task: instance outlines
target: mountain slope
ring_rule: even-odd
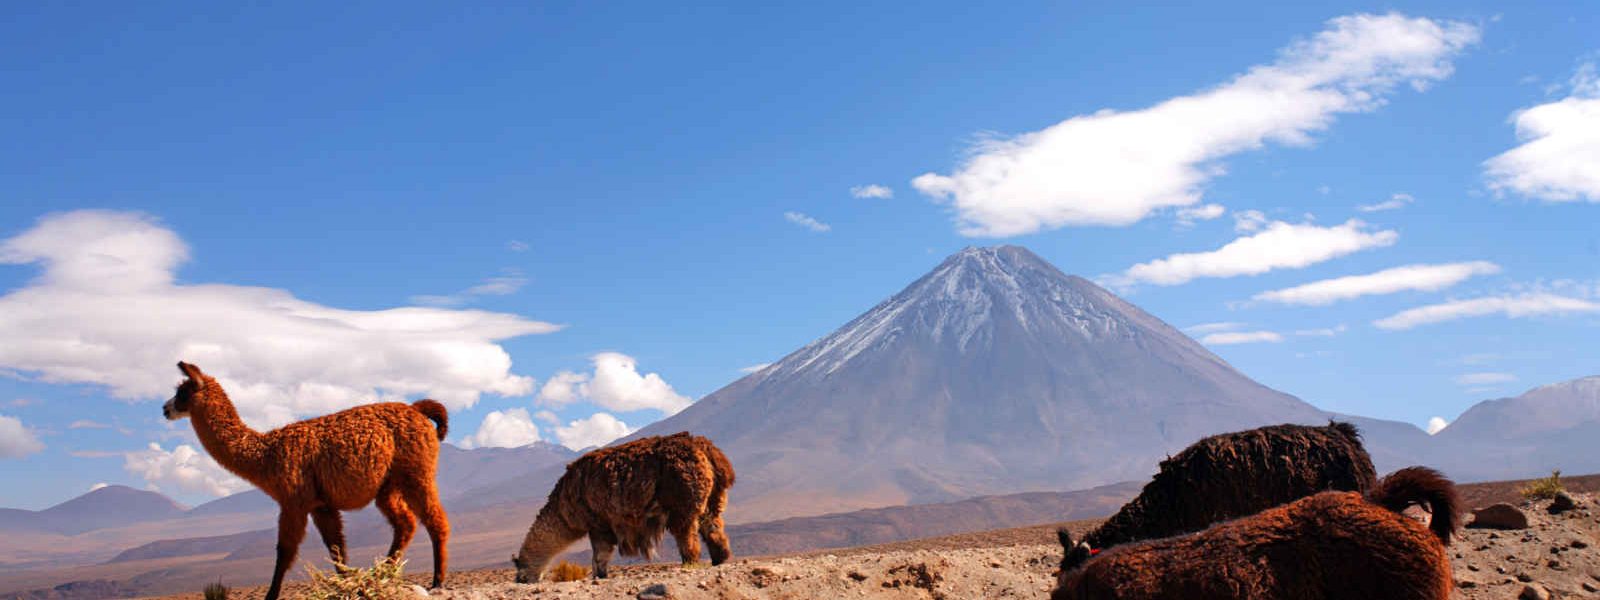
[[[156,492],[144,491],[118,485],[101,488],[40,511],[5,509],[0,514],[0,531],[30,531],[49,532],[70,535],[103,528],[172,518],[182,515],[185,509],[167,497]]]
[[[680,413],[644,429],[633,437],[688,430],[709,436],[728,452],[740,473],[732,515],[738,520],[822,513],[893,504],[937,502],[979,495],[1082,488],[1146,477],[1160,458],[1208,434],[1282,422],[1324,422],[1329,415],[1304,402],[1256,383],[1177,330],[1087,280],[1065,274],[1022,247],[966,248],[867,313],[772,365],[708,396]]]
[[[1444,458],[1447,470],[1469,479],[1505,478],[1509,473],[1524,476],[1560,469],[1568,473],[1600,472],[1600,455],[1595,452],[1600,435],[1600,375],[1536,387],[1517,397],[1488,400],[1474,405],[1434,437],[1442,447],[1455,448]]]

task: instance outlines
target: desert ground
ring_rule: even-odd
[[[615,567],[609,580],[515,585],[509,568],[454,572],[445,588],[433,591],[430,597],[462,600],[655,598],[651,593],[664,589],[668,598],[695,599],[910,598],[1043,598],[1051,588],[1060,550],[1053,533],[1060,525],[1081,533],[1098,524],[1098,519],[963,534],[860,547],[793,554],[739,558],[721,566],[688,568],[662,563]],[[1464,528],[1450,549],[1459,600],[1600,597],[1600,500],[1592,491],[1574,492],[1575,507],[1552,515],[1549,500],[1522,500],[1518,481],[1461,486],[1466,506],[1474,508],[1509,502],[1528,518],[1525,530]],[[1594,490],[1592,477],[1569,480],[1569,489]],[[235,590],[234,598],[261,598],[264,589]],[[420,583],[428,574],[413,569],[409,577]],[[165,597],[172,600],[199,600],[198,594]],[[301,588],[290,586],[289,595]]]

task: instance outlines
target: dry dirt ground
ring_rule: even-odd
[[[484,570],[454,573],[445,589],[435,590],[431,597],[466,600],[536,599],[567,600],[635,598],[655,584],[663,584],[674,599],[942,598],[1043,598],[1048,595],[1060,549],[1054,540],[1054,525],[983,532],[812,553],[739,559],[717,567],[684,568],[668,564],[616,566],[608,580],[514,585],[510,570]],[[1515,599],[1531,586],[1542,588],[1556,598],[1600,598],[1600,502],[1594,494],[1576,493],[1577,508],[1556,515],[1548,513],[1549,501],[1519,501],[1511,489],[1469,494],[1470,507],[1510,500],[1530,519],[1525,530],[1464,529],[1450,549],[1460,600]],[[1081,521],[1064,524],[1080,534],[1097,521]],[[233,594],[232,598],[260,598],[260,588]],[[413,570],[413,577],[419,581],[428,574]]]

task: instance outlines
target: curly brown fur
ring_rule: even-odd
[[[1376,476],[1370,457],[1362,445],[1358,429],[1349,423],[1331,422],[1327,426],[1279,425],[1207,437],[1160,464],[1160,470],[1137,497],[1101,526],[1085,535],[1082,545],[1100,550],[1127,542],[1171,536],[1196,531],[1223,520],[1251,514],[1319,492],[1333,490],[1365,492],[1375,484]],[[1064,544],[1061,571],[1067,571],[1088,559],[1088,549]]]
[[[570,463],[533,523],[518,554],[513,557],[519,583],[536,582],[551,558],[586,534],[592,541],[594,576],[604,579],[613,548],[625,556],[650,556],[666,529],[676,538],[682,563],[691,564],[699,559],[701,537],[708,547],[713,564],[720,564],[732,557],[722,518],[728,489],[735,482],[734,470],[724,454],[708,439],[683,432],[669,436],[645,438],[591,452]]]
[[[1402,600],[1447,600],[1454,584],[1445,548],[1458,521],[1459,507],[1453,484],[1434,470],[1413,466],[1390,475],[1365,498],[1354,492],[1324,492],[1188,535],[1127,544],[1105,552],[1076,569],[1060,572],[1052,600],[1120,599],[1262,600],[1284,598],[1327,600],[1383,598]],[[1435,517],[1428,527],[1400,513],[1411,504],[1423,504]]]
[[[419,516],[432,540],[434,562],[433,587],[442,585],[446,570],[449,524],[435,487],[436,460],[448,421],[445,407],[434,401],[371,404],[295,423],[262,434],[243,424],[222,386],[195,366],[180,361],[179,368],[187,377],[163,408],[168,420],[190,417],[199,441],[221,466],[258,487],[280,505],[277,563],[266,600],[277,599],[285,573],[294,560],[309,519],[315,524],[336,565],[345,563],[341,511],[358,509],[374,501],[395,530],[389,556],[396,559],[411,540]]]

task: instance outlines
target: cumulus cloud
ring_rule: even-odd
[[[1290,304],[1321,306],[1364,296],[1390,294],[1405,291],[1439,291],[1453,286],[1474,276],[1495,274],[1501,271],[1499,266],[1491,262],[1475,261],[1432,265],[1422,264],[1401,266],[1364,275],[1342,277],[1314,282],[1293,287],[1256,294],[1253,300]]]
[[[798,212],[790,211],[783,214],[787,221],[818,233],[825,233],[831,231],[831,226],[805,214]]]
[[[1600,303],[1548,293],[1531,293],[1515,296],[1495,296],[1464,300],[1457,300],[1409,309],[1373,322],[1379,328],[1389,330],[1404,330],[1424,325],[1475,317],[1498,315],[1510,318],[1524,318],[1538,316],[1600,312]]]
[[[1233,215],[1235,223],[1234,230],[1239,233],[1250,233],[1258,231],[1265,227],[1269,221],[1264,213],[1258,210],[1246,210],[1242,211],[1236,211]]]
[[[19,458],[42,450],[45,446],[38,438],[36,432],[22,423],[18,418],[4,415],[0,415],[0,459],[11,458]]]
[[[46,382],[99,384],[122,399],[165,399],[180,378],[173,364],[180,359],[196,363],[225,385],[245,420],[258,427],[278,425],[300,416],[324,413],[364,403],[426,393],[456,410],[470,406],[484,393],[511,396],[531,393],[535,381],[511,372],[511,357],[496,341],[558,330],[558,326],[504,313],[411,307],[369,311],[339,309],[304,301],[283,290],[222,284],[191,284],[175,282],[176,269],[188,258],[188,249],[176,233],[141,214],[108,211],[80,211],[43,217],[33,228],[0,243],[0,264],[40,264],[42,275],[0,299],[0,369],[13,370]]]
[[[553,426],[561,425],[559,419],[555,413],[549,410],[542,410],[533,414],[534,418]]]
[[[250,489],[250,484],[226,471],[209,456],[186,444],[177,445],[172,451],[164,450],[159,443],[150,443],[145,450],[125,453],[124,458],[124,470],[143,478],[151,489],[207,494],[218,497],[226,496]]]
[[[1405,207],[1414,201],[1414,197],[1409,194],[1403,193],[1395,193],[1388,200],[1378,203],[1358,206],[1356,209],[1362,212],[1377,212],[1395,210]]]
[[[1463,374],[1454,378],[1454,382],[1459,385],[1468,386],[1484,386],[1508,383],[1519,380],[1515,375],[1509,373],[1497,372],[1477,372]]]
[[[602,412],[598,412],[585,419],[571,421],[565,426],[555,428],[555,436],[562,445],[574,450],[580,450],[591,447],[603,445],[627,435],[636,430],[612,415]]]
[[[550,406],[559,406],[583,399],[609,410],[623,412],[647,409],[656,409],[671,416],[691,404],[692,400],[679,394],[657,373],[642,374],[638,372],[635,359],[627,355],[614,352],[603,352],[590,357],[594,369],[592,373],[578,373],[563,371],[551,377],[539,394],[540,401]]]
[[[1256,66],[1216,87],[1128,113],[1108,110],[1073,117],[1039,131],[982,141],[951,175],[928,173],[915,178],[911,184],[923,194],[951,201],[960,234],[971,236],[1014,236],[1071,225],[1129,225],[1162,208],[1199,204],[1205,183],[1224,172],[1220,160],[1273,143],[1297,146],[1311,145],[1314,133],[1330,128],[1338,115],[1376,110],[1401,83],[1419,90],[1452,74],[1452,59],[1479,38],[1479,30],[1468,23],[1389,15],[1356,14],[1334,18],[1317,35],[1284,48],[1273,63]]]
[[[871,198],[876,199],[888,199],[893,197],[893,190],[885,186],[876,184],[869,184],[850,188],[851,197],[863,199]]]
[[[1216,250],[1207,252],[1174,254],[1166,258],[1135,265],[1120,275],[1108,278],[1108,282],[1115,286],[1126,287],[1140,282],[1166,286],[1183,284],[1198,278],[1222,278],[1259,274],[1278,269],[1298,269],[1359,251],[1393,245],[1399,236],[1395,231],[1370,231],[1364,222],[1353,219],[1337,226],[1323,227],[1308,223],[1296,224],[1274,221],[1255,234],[1237,239]]]
[[[1444,429],[1449,425],[1449,421],[1439,416],[1435,416],[1430,418],[1427,424],[1426,430],[1429,435],[1433,435]]]
[[[1600,70],[1592,62],[1583,64],[1570,82],[1571,94],[1558,101],[1538,105],[1518,111],[1511,118],[1521,145],[1486,161],[1483,166],[1489,187],[1498,194],[1509,192],[1530,198],[1551,202],[1587,201],[1600,203]]]
[[[463,448],[513,448],[525,446],[541,440],[539,430],[532,420],[527,409],[515,408],[504,411],[493,411],[486,414],[478,430],[473,434],[465,438],[461,444]]]
[[[1282,342],[1284,338],[1281,334],[1270,331],[1241,331],[1237,332],[1222,332],[1205,335],[1200,340],[1203,345],[1232,345],[1254,343],[1273,343]]]

